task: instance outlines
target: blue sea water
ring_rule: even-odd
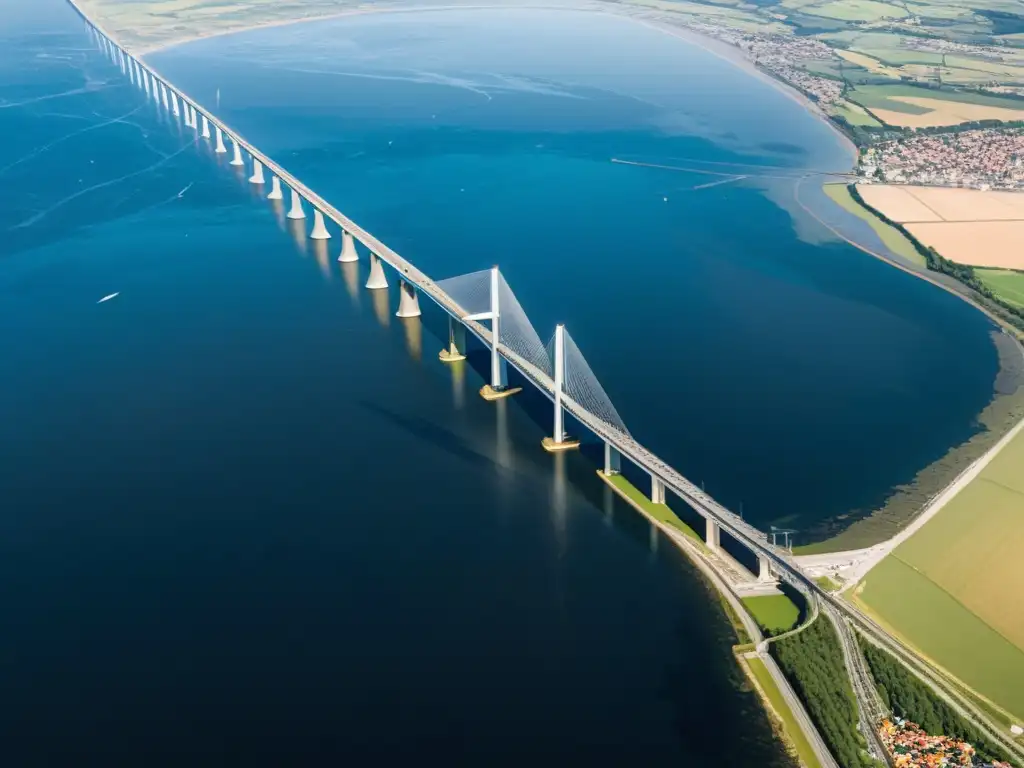
[[[342,270],[329,250],[294,234],[248,183],[132,86],[92,45],[72,11],[58,0],[0,7],[0,447],[0,579],[5,595],[0,647],[2,749],[6,765],[265,765],[437,759],[471,765],[555,760],[604,765],[784,766],[789,763],[730,655],[731,629],[691,566],[598,483],[589,457],[544,455],[548,408],[532,395],[496,406],[479,400],[480,350],[465,368],[448,370],[435,359],[445,329],[442,315],[426,306],[423,321],[395,319],[396,294],[365,293],[366,263]],[[761,524],[793,515],[809,523],[877,494],[972,429],[972,417],[990,396],[996,360],[984,324],[958,302],[818,234],[789,204],[793,180],[759,166],[839,170],[845,152],[835,138],[778,93],[662,33],[584,15],[505,16],[483,23],[462,12],[319,23],[206,41],[150,57],[177,82],[219,112],[351,215],[437,278],[499,262],[540,330],[565,320],[635,435]],[[755,164],[749,180],[694,190],[717,176],[610,164],[611,156],[709,170],[712,162]],[[679,76],[647,79],[637,45]]]
[[[148,61],[224,119],[350,216],[437,279],[499,264],[544,341],[564,321],[635,437],[759,526],[784,525],[804,532],[804,542],[841,514],[870,512],[895,487],[974,433],[976,416],[991,399],[998,364],[989,322],[966,304],[835,239],[796,199],[853,232],[857,225],[819,192],[822,174],[850,170],[853,151],[836,132],[781,91],[723,58],[664,31],[615,15],[567,10],[465,9],[368,15],[252,31],[191,43],[149,56]],[[630,166],[611,162],[612,157],[687,170]]]

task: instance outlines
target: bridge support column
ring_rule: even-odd
[[[653,475],[651,477],[651,490],[650,499],[653,503],[660,504],[665,504],[665,490],[663,481],[659,478]]]
[[[465,326],[453,317],[449,316],[449,339],[448,348],[440,350],[439,359],[443,362],[454,362],[466,359],[466,339]]]
[[[562,401],[565,373],[564,330],[564,325],[560,324],[556,326],[554,341],[554,417],[553,436],[542,438],[542,447],[549,452],[557,452],[580,448],[580,441],[575,439],[567,439],[564,430],[564,417]]]
[[[758,555],[758,564],[759,568],[758,579],[757,579],[759,583],[770,583],[774,581],[771,571],[769,558],[763,555]]]
[[[491,308],[489,314],[492,324],[491,379],[490,383],[483,386],[480,391],[480,395],[487,401],[502,399],[521,391],[521,387],[511,388],[507,386],[507,369],[505,361],[499,354],[500,338],[500,303],[499,299],[500,277],[498,267],[494,266],[491,271],[490,293],[491,297]]]
[[[172,110],[173,115],[177,117],[180,116],[179,106],[176,94],[172,91],[170,94]]]
[[[164,108],[168,110],[170,109],[170,107],[167,88],[162,81],[160,85],[161,89],[161,98]]]
[[[337,261],[344,263],[358,262],[358,254],[353,236],[349,233],[343,230],[342,237],[342,249]]]
[[[417,293],[414,285],[406,280],[400,280],[400,303],[396,316],[400,318],[409,318],[418,317],[422,314],[419,306]]]
[[[315,240],[326,240],[331,238],[331,236],[325,225],[323,214],[318,209],[314,208],[314,225],[310,237]]]
[[[202,117],[202,130],[201,134],[203,138],[210,138],[211,136],[209,128],[209,122],[207,116],[204,114]]]
[[[258,160],[254,159],[254,171],[252,175],[249,179],[249,182],[254,184],[261,185],[265,183],[262,163]]]
[[[302,207],[301,198],[293,188],[291,191],[291,204],[289,212],[287,214],[287,218],[292,219],[304,219],[306,216]]]
[[[279,178],[276,176],[272,176],[272,188],[267,197],[270,200],[283,200],[283,195]]]
[[[370,252],[370,273],[366,284],[366,288],[371,290],[386,289],[388,285],[387,281],[380,258],[376,253]]]
[[[223,132],[219,126],[215,127],[216,139],[216,147],[215,149],[216,153],[222,154],[227,152],[223,139]]]
[[[230,165],[235,166],[244,166],[244,160],[243,160],[240,148],[237,142],[233,140],[233,157],[231,161],[230,160]]]
[[[604,475],[609,476],[621,473],[621,456],[619,451],[613,446],[606,441],[604,449]]]
[[[148,75],[144,70],[143,75],[143,84],[147,99],[151,94],[150,84]]]
[[[720,527],[717,521],[710,516],[706,518],[706,543],[708,548],[713,551],[718,551],[720,548]]]

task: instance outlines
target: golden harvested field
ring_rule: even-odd
[[[866,203],[893,221],[899,222],[924,245],[932,247],[945,258],[961,263],[976,266],[1024,270],[1024,193],[933,187],[890,185],[858,185],[857,190]]]
[[[906,224],[907,230],[924,245],[933,247],[945,258],[966,265],[1009,269],[1024,270],[1024,221],[993,221],[989,222],[945,222]]]
[[[961,123],[989,119],[1005,121],[1024,120],[1024,109],[1014,109],[912,96],[890,96],[891,100],[930,110],[923,114],[914,114],[879,108],[872,108],[873,113],[888,124],[903,127],[926,127],[955,125]]]

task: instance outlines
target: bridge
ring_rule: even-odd
[[[624,458],[650,475],[650,500],[663,504],[669,491],[705,518],[708,545],[718,549],[722,530],[758,556],[757,581],[772,582],[773,574],[785,578],[804,591],[805,579],[787,551],[772,544],[764,533],[721,504],[631,436],[568,332],[560,325],[548,344],[542,342],[498,268],[436,281],[348,217],[258,148],[143,61],[128,54],[113,38],[72,3],[103,50],[131,81],[198,135],[215,140],[215,153],[226,154],[230,143],[233,166],[252,166],[252,184],[266,184],[265,172],[271,174],[270,199],[283,199],[282,184],[290,190],[289,220],[306,219],[304,205],[311,206],[314,222],[310,238],[330,239],[325,219],[340,227],[343,243],[341,261],[357,260],[356,241],[369,251],[370,267],[369,290],[388,287],[384,264],[396,271],[401,284],[399,316],[419,316],[419,293],[429,298],[446,312],[450,319],[450,347],[441,354],[442,359],[457,359],[463,355],[466,329],[490,349],[492,358],[490,383],[480,392],[487,400],[515,393],[507,386],[507,365],[511,367],[555,404],[553,436],[544,445],[551,451],[575,446],[563,433],[563,411],[605,443],[604,475],[619,473]]]
[[[357,241],[369,251],[370,271],[367,290],[388,288],[383,263],[393,268],[400,281],[400,318],[420,315],[418,296],[421,292],[444,310],[449,318],[449,344],[439,357],[449,361],[464,358],[467,329],[491,350],[490,381],[480,392],[487,399],[506,397],[519,390],[507,387],[506,370],[509,365],[554,403],[552,436],[543,442],[546,450],[568,450],[579,444],[565,436],[563,410],[604,442],[604,465],[600,472],[606,478],[620,473],[623,457],[650,476],[650,501],[663,504],[669,491],[706,519],[707,549],[719,552],[721,530],[755,554],[758,560],[757,583],[772,584],[777,576],[805,595],[813,610],[821,603],[840,635],[844,653],[851,655],[848,667],[861,710],[868,718],[876,716],[877,695],[866,678],[850,622],[870,641],[898,657],[910,671],[996,743],[1018,758],[1024,758],[1024,750],[964,695],[957,685],[856,607],[829,594],[801,570],[787,549],[779,548],[767,535],[721,504],[640,443],[628,430],[566,329],[559,325],[548,343],[542,343],[498,268],[435,281],[349,218],[180,89],[174,87],[154,69],[128,53],[102,27],[87,16],[73,0],[68,0],[102,49],[129,80],[202,139],[215,139],[215,153],[227,154],[226,138],[232,145],[231,166],[253,168],[249,183],[263,187],[266,183],[265,170],[271,174],[268,200],[283,201],[282,183],[288,186],[292,203],[287,217],[297,224],[306,217],[304,204],[311,206],[314,220],[310,238],[318,241],[331,238],[324,218],[341,228],[342,244],[339,262],[358,261]],[[824,765],[835,765],[822,745],[818,751]],[[779,687],[788,688],[780,672]]]

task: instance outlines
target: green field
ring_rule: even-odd
[[[835,110],[835,114],[844,118],[849,124],[857,126],[880,127],[882,124],[858,105],[848,103],[844,103],[841,107]]]
[[[814,580],[817,585],[828,592],[835,592],[842,586],[828,576],[821,576],[814,579]]]
[[[1020,433],[977,477],[924,526],[870,572],[858,590],[858,600],[905,639],[976,692],[1024,720],[1024,486],[1024,432]]]
[[[761,659],[755,656],[743,657],[749,669],[767,698],[772,708],[781,720],[785,731],[799,758],[806,768],[820,768],[820,763],[793,714],[764,663]]]
[[[898,6],[871,0],[835,0],[819,5],[804,5],[799,9],[802,13],[846,21],[874,21],[885,18],[899,19],[908,16],[907,11]]]
[[[1008,303],[1018,307],[1024,308],[1024,272],[1020,272],[1008,270],[975,268],[974,272],[977,276],[994,294]]]
[[[884,222],[863,207],[852,198],[846,185],[841,183],[824,185],[824,190],[829,197],[847,211],[868,223],[888,249],[910,263],[922,267],[927,265],[924,257],[899,230]]]
[[[742,602],[765,633],[772,636],[784,633],[795,627],[799,619],[800,610],[789,597],[783,594],[775,595],[756,596],[743,598]]]
[[[849,100],[868,108],[880,108],[910,114],[924,114],[931,110],[908,103],[892,100],[893,96],[923,98],[997,107],[1018,110],[1024,108],[1024,101],[975,93],[927,88],[901,84],[887,84],[883,85],[858,85],[848,96]]]

